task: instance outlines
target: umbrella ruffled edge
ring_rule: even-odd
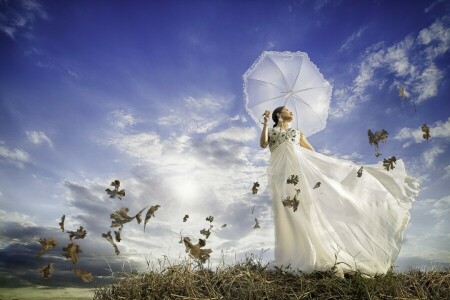
[[[302,131],[306,137],[308,137],[326,128],[327,122],[329,115],[329,110],[332,96],[333,86],[323,75],[320,71],[316,64],[312,61],[307,53],[302,51],[294,51],[296,52],[288,51],[263,51],[260,55],[247,70],[242,76],[243,78],[243,85],[244,105],[247,112],[261,130],[264,126],[259,122],[260,118],[256,118],[252,111],[248,108],[248,104],[247,83],[247,78],[249,75],[265,56],[272,54],[291,55],[295,54],[304,55],[306,59],[308,59],[312,66],[314,70],[321,76],[323,80],[329,83],[330,87],[327,94],[328,104],[328,109],[326,114],[326,118],[322,127],[315,129],[310,133]],[[296,129],[301,130],[300,127]],[[269,122],[272,120],[270,118]]]

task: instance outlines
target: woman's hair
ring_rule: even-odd
[[[278,113],[282,113],[281,112],[284,107],[285,106],[279,106],[281,107],[277,107],[273,112],[272,115],[272,119],[275,123],[273,127],[276,127],[278,122],[278,118],[279,119],[277,115]]]

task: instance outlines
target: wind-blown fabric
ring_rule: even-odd
[[[380,160],[378,164],[363,165],[363,172],[361,178],[356,175],[361,166],[350,161],[327,156],[299,146],[300,131],[296,129],[275,127],[268,130],[270,150],[271,154],[267,171],[269,188],[272,198],[275,232],[275,260],[269,263],[269,268],[289,266],[291,271],[309,273],[315,270],[324,271],[331,269],[335,265],[341,273],[353,272],[357,270],[369,276],[386,273],[398,256],[402,243],[404,231],[409,222],[411,204],[419,192],[419,180],[406,174],[404,163],[401,159],[397,160],[394,169],[387,171]],[[293,198],[297,192],[300,188],[297,198],[300,202],[296,211],[291,207],[285,207],[282,202],[287,197]],[[297,175],[299,179],[296,185],[286,182],[293,175]],[[321,185],[314,189],[318,181]]]

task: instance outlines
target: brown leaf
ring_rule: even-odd
[[[257,182],[259,181],[255,182],[254,183],[252,189],[252,193],[255,194],[257,193],[258,189],[258,187],[261,185]]]
[[[190,256],[199,260],[203,263],[210,257],[209,253],[213,252],[212,251],[211,249],[199,249],[206,245],[206,241],[202,239],[199,239],[199,242],[195,245],[192,244],[189,237],[184,237],[183,240],[184,243],[186,248],[186,253],[188,253],[189,251]]]
[[[259,223],[257,219],[258,218],[255,218],[255,222],[256,222],[253,228],[253,229],[260,228]]]
[[[138,224],[140,224],[142,222],[141,215],[143,211],[144,211],[146,207],[145,207],[135,215],[135,219],[136,218]]]
[[[362,175],[363,170],[363,166],[361,166],[359,170],[357,172],[357,177],[361,177]]]
[[[399,89],[398,93],[400,97],[404,100],[407,100],[409,96],[409,94],[406,90],[405,87],[401,86]]]
[[[320,181],[318,182],[317,182],[313,188],[314,189],[320,187],[321,183]]]
[[[123,226],[121,226],[119,230],[120,231],[114,231],[116,241],[119,242],[121,241],[121,233]]]
[[[84,282],[91,282],[93,279],[92,273],[84,271],[80,269],[72,269],[76,276],[80,277]]]
[[[111,235],[111,231],[109,231],[105,234],[106,233],[102,233],[102,237],[106,239],[114,248],[116,255],[119,255],[120,253],[120,252]]]
[[[110,188],[105,189],[110,198],[114,198],[117,196],[121,201],[125,194],[125,190],[123,189],[119,191],[120,181],[118,180],[116,180],[112,182],[110,186],[114,186],[114,190],[108,189]]]
[[[183,222],[186,222],[189,217],[187,214],[183,217]]]
[[[80,247],[78,244],[74,243],[70,243],[67,247],[63,247],[62,250],[68,253],[63,253],[63,256],[67,258],[70,258],[72,263],[75,264],[79,261],[78,260],[77,254],[81,252],[82,252]]]
[[[72,242],[72,238],[79,239],[84,239],[85,235],[86,237],[87,231],[82,227],[84,226],[80,226],[75,232],[73,231],[67,231],[68,234],[69,232],[69,237]]]
[[[375,156],[377,157],[380,155],[379,150],[379,143],[380,141],[384,143],[386,140],[388,136],[388,132],[387,131],[383,129],[379,131],[376,131],[375,134],[369,129],[368,132],[369,141],[370,145],[374,144],[376,149]]]
[[[58,223],[60,227],[62,230],[63,233],[64,231],[64,226],[65,218],[65,214],[63,214],[62,218],[61,216],[61,221],[62,222]]]
[[[287,184],[292,184],[296,185],[298,183],[299,179],[298,175],[292,175],[288,178],[287,179]]]
[[[39,271],[43,278],[49,278],[53,275],[54,269],[53,267],[54,263],[50,263],[41,267],[40,267]]]
[[[208,216],[206,219],[206,221],[209,221],[210,223],[213,222],[214,218],[213,216]]]
[[[396,157],[394,156],[391,157],[383,160],[383,165],[388,172],[390,169],[394,169],[395,168],[394,166],[394,162],[396,165]]]
[[[37,253],[36,258],[40,258],[46,251],[51,249],[55,247],[56,246],[56,242],[54,238],[50,237],[49,236],[48,240],[45,238],[40,238],[39,243],[41,244],[42,248],[38,254]]]
[[[428,125],[424,123],[421,127],[423,134],[423,138],[427,140],[431,137],[429,130],[430,130],[428,126],[426,126]]]
[[[204,235],[205,235],[206,239],[210,236],[211,232],[210,231],[213,226],[214,225],[210,225],[210,228],[208,230],[204,229],[203,229],[199,232]]]
[[[152,216],[155,217],[154,212],[160,207],[162,206],[158,205],[153,205],[155,206],[151,206],[147,212],[146,215],[144,223],[144,231],[145,233],[145,228],[148,221]]]
[[[300,189],[296,189],[296,194],[292,200],[289,195],[286,199],[282,200],[283,205],[286,207],[293,207],[293,209],[294,213],[297,209],[299,204],[299,199],[298,201],[297,197],[300,192]]]
[[[129,209],[126,207],[124,207],[110,214],[110,218],[113,219],[113,220],[110,227],[118,227],[123,226],[123,224],[127,223],[133,220],[136,216],[131,217],[128,214]]]
[[[223,228],[227,226],[227,224],[224,224],[220,227]]]

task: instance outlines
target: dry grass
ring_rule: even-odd
[[[449,299],[450,291],[450,278],[449,269],[439,270],[431,268],[424,270],[411,268],[407,273],[395,272],[392,267],[388,274],[367,278],[358,273],[351,275],[346,273],[345,278],[340,278],[334,275],[332,271],[295,275],[287,272],[285,267],[270,271],[259,261],[247,257],[245,261],[239,262],[232,266],[219,267],[214,271],[206,268],[201,264],[190,259],[184,261],[177,265],[172,265],[159,271],[152,269],[143,273],[129,272],[122,272],[116,275],[115,283],[109,286],[97,288],[94,299],[261,299],[411,299]]]

